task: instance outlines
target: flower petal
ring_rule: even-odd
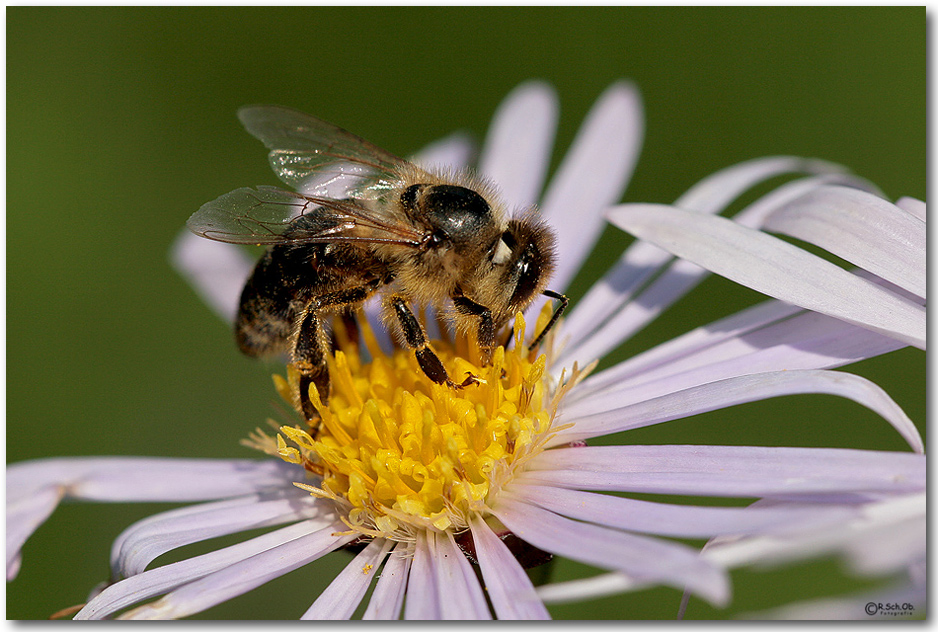
[[[8,475],[6,527],[7,578],[8,582],[15,578],[20,567],[20,552],[26,541],[32,534],[52,513],[64,496],[65,492],[64,488],[51,486],[37,490],[31,495],[13,500],[10,492]]]
[[[548,445],[557,445],[686,417],[736,405],[785,395],[815,393],[836,395],[850,399],[865,406],[884,417],[917,452],[924,452],[923,443],[915,425],[885,391],[869,380],[849,373],[826,371],[782,371],[747,375],[715,381],[653,398],[635,397],[636,403],[615,407],[630,398],[621,391],[595,395],[563,410],[557,418],[561,425],[567,420],[575,420],[573,427],[557,433]]]
[[[855,189],[838,186],[824,186],[805,194],[776,210],[766,220],[765,229],[795,237],[818,246],[921,297],[925,297],[926,245],[926,224],[882,198]]]
[[[439,620],[442,616],[443,607],[437,587],[436,567],[434,563],[435,551],[435,540],[429,536],[425,530],[419,530],[417,534],[413,556],[409,574],[406,600],[404,606],[404,618],[408,620]]]
[[[622,205],[609,212],[609,218],[615,225],[695,263],[742,284],[785,301],[859,325],[921,348],[925,347],[925,312],[923,308],[837,266],[783,241],[760,232],[742,227],[727,219],[660,205]]]
[[[582,579],[547,584],[537,587],[537,595],[547,603],[564,603],[588,600],[610,595],[633,591],[637,589],[646,587],[629,577],[620,573],[603,573],[598,575]]]
[[[474,516],[470,524],[474,544],[487,594],[499,620],[547,620],[551,617],[544,605],[535,592],[533,584],[524,570],[506,546],[480,517]]]
[[[914,217],[924,222],[926,221],[926,206],[924,202],[910,197],[903,197],[897,200],[896,205],[909,213]]]
[[[604,226],[602,210],[620,199],[631,177],[643,142],[644,118],[640,94],[631,82],[619,81],[606,90],[589,113],[571,147],[554,176],[542,202],[542,215],[556,231],[558,240],[558,267],[551,282],[552,288],[562,292],[591,250]]]
[[[472,160],[475,149],[472,139],[465,134],[457,132],[437,141],[432,142],[410,158],[411,162],[425,169],[448,170],[461,170],[467,167]]]
[[[300,619],[307,620],[349,620],[371,584],[378,568],[394,543],[384,539],[375,539],[355,557],[319,596]]]
[[[558,114],[557,97],[555,91],[546,83],[539,81],[529,81],[519,85],[505,98],[497,110],[491,123],[479,162],[479,172],[496,183],[506,203],[512,208],[528,208],[536,202],[542,187],[550,160]]]
[[[729,586],[727,576],[712,565],[703,562],[697,551],[683,545],[631,534],[591,524],[574,521],[522,501],[505,489],[491,511],[518,537],[546,551],[604,568],[618,570],[641,582],[661,583],[682,589],[686,588],[717,605],[725,604],[729,597]]]
[[[557,362],[568,365],[575,361],[583,364],[602,356],[639,330],[709,276],[710,272],[688,261],[677,260],[669,253],[647,242],[638,240],[627,248],[619,260],[585,295],[566,318],[563,331],[569,336],[568,350]],[[764,217],[783,204],[807,191],[829,182],[837,182],[859,187],[868,186],[867,182],[848,174],[832,173],[840,167],[827,163],[787,157],[759,159],[735,165],[706,178],[680,198],[675,205],[686,209],[709,214],[717,213],[745,190],[767,178],[792,171],[816,172],[824,175],[788,183],[763,196],[738,213],[733,221],[753,227],[759,227]]]
[[[143,572],[152,561],[162,554],[185,545],[233,533],[299,520],[307,520],[312,525],[314,517],[324,525],[336,521],[329,504],[310,496],[307,492],[295,488],[284,493],[255,494],[224,501],[190,506],[154,515],[136,523],[123,532],[112,545],[112,575],[128,577]]]
[[[363,620],[397,620],[400,616],[407,585],[411,559],[407,554],[407,545],[399,542],[394,551],[389,555],[381,572],[367,608],[363,616]]]
[[[790,156],[769,156],[755,159],[735,164],[714,173],[701,180],[689,189],[675,202],[675,206],[704,213],[718,213],[739,196],[752,187],[771,178],[787,174],[803,173],[810,174],[842,174],[847,171],[845,167],[827,161]]]
[[[435,568],[436,586],[441,606],[441,618],[445,620],[487,620],[492,618],[489,608],[476,575],[467,558],[457,546],[451,533],[448,531],[444,533],[432,533],[431,537],[435,540],[435,549],[433,561]]]
[[[519,475],[519,480],[577,489],[713,496],[742,497],[785,496],[807,493],[844,493],[854,491],[902,493],[925,489],[925,457],[920,454],[840,449],[808,448],[777,448],[741,446],[671,445],[627,445],[623,446],[593,446],[547,450],[529,461],[529,470]]]
[[[183,502],[219,499],[259,491],[280,489],[291,483],[296,469],[283,462],[271,459],[258,460],[238,459],[223,460],[203,459],[133,457],[77,457],[40,459],[10,465],[7,469],[8,498],[19,499],[36,493],[43,488],[52,486],[63,488],[67,497],[88,500],[116,502]]]
[[[164,458],[98,457],[94,458],[54,458],[29,461],[9,465],[6,472],[7,516],[7,576],[15,576],[20,549],[27,539],[49,516],[60,501],[65,498],[118,502],[177,502],[211,500],[240,495],[263,489],[282,488],[292,473],[286,464],[278,461],[170,459]]]
[[[124,613],[118,618],[125,619],[169,619],[180,618],[197,613],[242,594],[313,561],[355,539],[356,535],[336,535],[334,524],[257,553],[248,558],[227,565],[219,570],[181,586],[157,600]]]
[[[726,567],[756,564],[764,565],[814,557],[834,552],[845,554],[854,572],[869,575],[893,574],[924,560],[926,537],[926,494],[924,488],[914,493],[882,496],[871,502],[859,503],[848,498],[844,504],[852,509],[853,517],[838,528],[817,528],[795,533],[762,534],[739,538],[717,538],[706,544],[702,555]],[[800,503],[774,502],[776,506],[789,507]],[[805,504],[818,502],[818,498],[810,498]]]
[[[76,615],[75,619],[101,619],[109,617],[127,607],[232,566],[239,562],[250,559],[259,553],[275,549],[283,544],[311,536],[315,537],[304,541],[330,547],[334,539],[333,532],[343,526],[339,523],[323,528],[318,523],[303,521],[234,545],[192,558],[158,567],[119,581],[107,587],[99,593]],[[346,536],[343,543],[353,538]]]
[[[659,503],[518,481],[509,488],[511,492],[526,502],[571,518],[629,531],[676,537],[701,538],[727,534],[749,534],[791,530],[799,530],[843,520],[849,514],[840,507],[823,506],[819,507],[713,507]]]
[[[764,227],[766,219],[773,214],[776,210],[809,193],[827,185],[838,185],[873,194],[880,192],[871,182],[852,174],[825,174],[800,179],[785,183],[757,200],[732,217],[733,221],[743,226],[760,229]]]
[[[186,279],[204,302],[226,322],[233,323],[238,309],[241,292],[254,264],[252,260],[244,250],[237,245],[209,240],[198,236],[184,229],[178,236],[170,252],[170,263],[182,277]]]
[[[630,391],[642,384],[645,399],[708,382],[752,373],[791,369],[830,369],[892,351],[905,346],[898,341],[836,319],[775,300],[770,300],[689,332],[626,360],[586,379],[566,399],[567,406],[592,397],[599,392]],[[619,404],[630,402],[624,398]]]

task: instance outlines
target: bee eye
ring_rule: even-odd
[[[428,240],[428,245],[431,247],[438,247],[448,241],[447,235],[443,232],[438,230],[433,232],[430,236]]]
[[[518,307],[526,305],[537,290],[541,275],[538,263],[543,259],[535,243],[529,243],[516,263],[515,268],[517,279],[511,299],[511,304]]]

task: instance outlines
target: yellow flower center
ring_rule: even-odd
[[[340,348],[330,360],[331,393],[326,406],[313,386],[309,397],[323,417],[315,428],[280,427],[276,452],[284,460],[302,465],[310,472],[322,476],[319,486],[296,484],[316,495],[333,499],[343,508],[349,528],[366,535],[407,541],[420,529],[464,531],[472,514],[485,514],[500,490],[543,446],[554,430],[550,427],[562,392],[546,373],[546,355],[532,357],[524,344],[524,318],[517,315],[513,346],[496,348],[490,364],[480,366],[478,348],[466,339],[432,341],[431,346],[456,382],[472,373],[480,382],[457,390],[431,381],[421,370],[412,350],[396,349],[390,356],[382,353],[366,323],[363,327],[364,339],[373,359],[365,365],[342,331],[337,331]],[[298,399],[296,372],[289,367],[287,380],[275,375],[279,392],[295,406]]]

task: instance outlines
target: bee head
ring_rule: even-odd
[[[555,238],[549,227],[530,215],[508,221],[506,230],[501,234],[492,250],[491,261],[499,277],[499,282],[505,293],[507,314],[513,314],[523,310],[544,290],[555,266],[555,256],[554,252]]]

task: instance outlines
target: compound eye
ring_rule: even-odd
[[[542,257],[540,252],[534,243],[529,243],[525,248],[521,256],[517,261],[515,270],[517,275],[517,279],[511,299],[511,304],[516,307],[526,306],[537,291],[541,276],[540,264]]]

